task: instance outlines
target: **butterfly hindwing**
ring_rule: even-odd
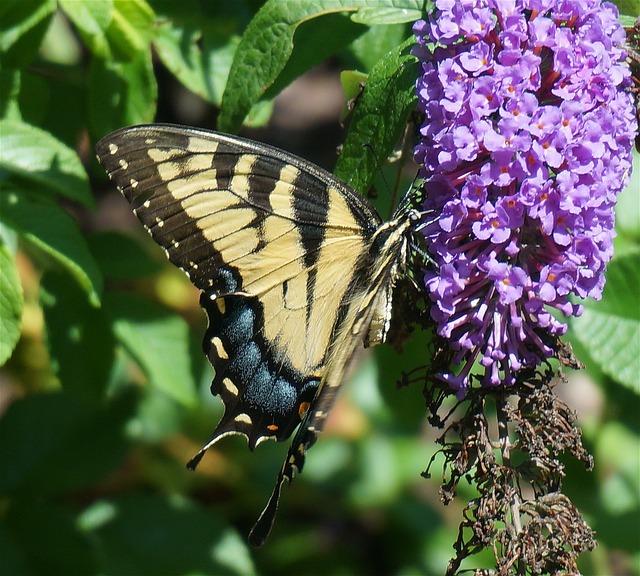
[[[251,449],[263,438],[288,439],[315,396],[320,380],[320,374],[303,374],[295,370],[285,361],[275,364],[268,344],[259,331],[263,321],[261,306],[257,300],[239,296],[230,296],[213,300],[202,294],[201,303],[209,318],[209,325],[203,342],[204,350],[216,370],[211,390],[214,395],[220,395],[226,407],[225,413],[217,427],[213,440],[227,433],[241,433],[247,436]]]

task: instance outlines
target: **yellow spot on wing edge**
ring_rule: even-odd
[[[224,388],[232,395],[237,397],[239,392],[238,388],[235,385],[229,378],[224,378],[222,383],[223,383]]]
[[[216,336],[211,338],[211,343],[214,349],[216,354],[220,359],[227,360],[229,357],[222,341],[219,337]],[[237,388],[235,394],[233,395],[237,395]],[[225,383],[225,389],[227,387]]]
[[[249,415],[245,413],[242,413],[237,415],[234,419],[235,422],[242,423],[249,425],[249,426],[252,425],[252,421]]]

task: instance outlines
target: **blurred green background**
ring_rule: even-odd
[[[184,467],[209,436],[222,413],[221,402],[209,394],[212,372],[199,347],[206,321],[197,304],[197,292],[149,238],[92,157],[95,141],[120,126],[160,120],[214,128],[221,113],[223,125],[233,126],[233,106],[248,98],[224,91],[240,37],[263,4],[257,1],[83,0],[4,0],[0,5],[0,139],[0,314],[0,521],[0,571],[1,575],[256,574],[388,575],[443,574],[453,550],[461,509],[473,493],[471,487],[446,509],[439,503],[437,464],[431,481],[419,477],[436,449],[420,386],[396,389],[401,372],[426,363],[427,337],[416,333],[400,355],[388,346],[362,353],[318,443],[310,450],[303,474],[284,490],[274,531],[264,548],[251,550],[244,539],[270,493],[288,446],[267,442],[251,454],[242,438],[226,438],[209,451],[194,474]],[[621,197],[616,258],[612,263],[603,302],[588,306],[584,316],[571,323],[569,339],[587,368],[557,390],[576,411],[597,467],[590,473],[569,459],[564,489],[596,531],[600,547],[581,558],[583,574],[620,575],[640,573],[640,409],[638,374],[640,339],[640,175],[638,171]],[[339,72],[351,69],[366,78],[380,58],[410,35],[410,23],[376,15],[357,23],[344,13],[323,11],[353,4],[336,0],[304,5],[315,16],[295,25],[296,50],[277,80],[252,104],[242,134],[277,145],[331,169],[344,134],[340,121],[346,105]],[[388,185],[379,180],[377,205],[385,215],[390,205]],[[298,3],[266,3],[274,22]],[[488,552],[475,565],[493,566]],[[262,58],[276,47],[266,38]]]

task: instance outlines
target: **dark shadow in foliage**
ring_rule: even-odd
[[[0,496],[3,502],[3,513],[0,519],[0,573],[9,575],[30,574],[94,574],[94,562],[88,539],[77,528],[74,507],[58,502],[77,489],[84,488],[102,479],[120,464],[128,447],[124,427],[135,412],[136,403],[134,394],[130,392],[117,397],[105,407],[93,408],[62,393],[37,394],[13,401],[0,421]]]
[[[4,519],[5,525],[0,532],[0,573],[9,576],[31,575],[64,576],[68,575],[95,574],[96,563],[87,536],[79,531],[73,513],[69,507],[36,497],[12,502],[6,511]]]
[[[134,394],[130,392],[117,397],[105,407],[92,409],[62,393],[53,393],[33,395],[13,402],[0,421],[0,495],[28,501],[41,496],[62,494],[88,485],[101,479],[121,462],[128,447],[125,435],[125,425],[135,412]]]
[[[255,573],[247,548],[242,539],[235,531],[226,527],[215,515],[207,513],[190,502],[179,498],[174,499],[142,494],[133,494],[105,504],[112,509],[111,517],[91,531],[99,550],[101,561],[101,573],[110,574],[162,575],[183,574],[235,574],[246,576]]]

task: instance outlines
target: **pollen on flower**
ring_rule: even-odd
[[[570,296],[599,298],[604,284],[604,270],[611,257],[615,198],[630,178],[632,145],[638,128],[631,95],[623,89],[631,83],[623,44],[626,37],[613,4],[592,0],[576,2],[469,0],[462,2],[437,0],[431,18],[414,23],[420,71],[416,86],[419,105],[424,118],[415,152],[427,192],[424,209],[441,217],[425,222],[423,229],[437,272],[428,271],[425,280],[439,334],[449,340],[459,372],[440,376],[463,396],[477,359],[484,374],[484,385],[511,384],[518,369],[534,367],[555,353],[551,343],[568,328],[550,310],[565,316],[580,315],[582,306],[572,303]]]

